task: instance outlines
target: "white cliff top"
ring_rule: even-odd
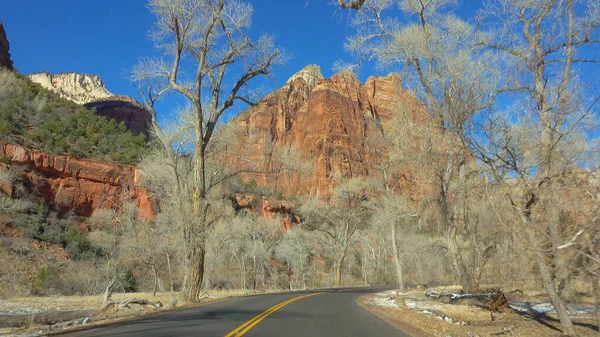
[[[26,77],[39,84],[46,89],[59,93],[61,97],[68,99],[78,104],[84,104],[104,99],[114,95],[107,90],[103,82],[99,76],[90,74],[69,73],[52,74],[45,72],[31,74]]]
[[[300,78],[304,79],[307,84],[311,89],[315,87],[318,81],[324,78],[321,71],[320,66],[313,64],[306,66],[287,80],[286,84],[290,83],[296,79]]]

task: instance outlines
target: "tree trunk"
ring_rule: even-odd
[[[241,262],[242,266],[242,286],[243,290],[246,290],[247,287],[246,282],[246,272],[245,257],[243,251],[242,253],[242,258]]]
[[[173,292],[174,290],[173,280],[171,264],[170,260],[170,256],[169,252],[166,253],[168,270],[169,275],[170,287],[170,291]]]
[[[399,255],[396,238],[396,225],[395,220],[391,225],[391,235],[392,247],[394,258],[396,272],[398,285],[398,290],[403,291],[405,290],[403,277],[403,273],[401,261]]]
[[[253,282],[253,290],[256,290],[257,288],[257,273],[256,268],[257,270],[256,263],[256,256],[257,255],[253,254],[253,278],[252,276]]]
[[[555,284],[553,280],[549,269],[546,264],[544,260],[544,255],[539,251],[536,255],[537,263],[547,292],[554,306],[560,321],[564,336],[576,336],[576,334],[572,321],[567,312],[566,307],[564,303],[555,289]]]
[[[305,289],[306,289],[306,282],[304,268],[303,262],[301,260],[300,264],[302,276],[302,288]],[[600,306],[599,309],[600,311]]]
[[[343,261],[345,257],[343,256],[337,261],[336,262],[336,284],[335,282],[336,287],[340,287],[342,282],[342,269]]]
[[[187,243],[187,257],[189,262],[186,283],[183,294],[184,300],[194,302],[198,301],[204,277],[205,253],[205,240],[206,228],[205,217],[207,205],[206,202],[206,186],[205,149],[203,117],[203,111],[200,102],[194,102],[194,117],[195,139],[196,154],[195,159],[194,183],[192,199],[193,214],[194,218],[190,226],[192,226],[188,232]]]
[[[464,292],[468,293],[472,293],[474,290],[472,279],[467,269],[461,254],[458,246],[457,235],[457,226],[454,224],[450,226],[447,235],[447,242],[451,255],[452,264],[459,281]]]
[[[549,268],[546,263],[544,254],[541,249],[539,249],[535,233],[531,227],[531,223],[530,222],[526,228],[530,243],[535,251],[536,260],[544,286],[558,315],[563,331],[563,336],[576,336],[576,332],[571,319],[568,314],[564,303],[557,292],[555,287],[555,283]]]
[[[368,286],[367,268],[366,265],[366,254],[363,253],[362,259],[361,262],[361,268],[362,272],[363,280],[365,286]]]
[[[153,292],[152,290],[153,296],[156,296],[158,281],[158,277],[157,273],[156,266],[153,265],[152,268],[154,281],[153,284]]]
[[[116,275],[109,283],[105,290],[104,294],[103,295],[103,306],[110,302],[112,294],[114,290],[114,287],[113,287],[116,281]]]
[[[187,279],[187,284],[185,288],[185,292],[183,295],[184,299],[188,301],[195,302],[199,300],[199,296],[201,291],[201,287],[203,279],[205,251],[203,245],[199,245],[192,248],[189,253],[189,273]]]
[[[550,218],[549,221],[549,227],[550,237],[553,253],[553,257],[555,268],[555,277],[559,295],[564,303],[572,302],[573,296],[571,290],[571,286],[569,278],[570,274],[568,267],[565,260],[564,251],[557,248],[562,244],[562,239],[560,235],[559,220],[559,216],[560,205],[554,199],[554,193],[549,191],[548,190],[550,198],[550,204],[546,206],[549,210],[548,214]]]

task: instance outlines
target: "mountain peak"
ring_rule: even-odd
[[[287,80],[286,84],[288,84],[299,78],[304,79],[307,85],[312,89],[316,84],[320,80],[324,78],[322,74],[321,69],[318,65],[314,64],[310,64],[301,69],[301,70],[292,76]]]

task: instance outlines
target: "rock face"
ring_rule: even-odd
[[[84,104],[85,107],[91,109],[96,109],[96,114],[102,116],[119,121],[123,121],[130,131],[135,134],[143,134],[148,135],[149,127],[151,124],[151,115],[140,103],[128,96],[112,96],[107,98]]]
[[[61,97],[68,99],[76,103],[81,105],[99,100],[105,99],[114,95],[106,89],[102,79],[96,75],[73,73],[52,74],[45,72],[41,72],[26,76],[34,82],[39,84],[46,89],[59,93]]]
[[[151,119],[151,115],[142,105],[132,98],[125,96],[121,96],[115,95],[108,91],[100,77],[93,75],[73,73],[52,74],[45,72],[31,74],[27,76],[29,79],[47,89],[56,92],[65,98],[89,108],[95,108],[98,115],[124,122],[130,131],[136,134],[142,133],[147,135]]]
[[[148,191],[139,186],[139,174],[133,166],[122,166],[84,160],[73,159],[65,156],[55,156],[30,150],[20,146],[12,144],[0,143],[0,157],[4,158],[10,165],[19,165],[23,183],[28,190],[39,195],[47,205],[61,212],[73,211],[78,216],[89,217],[94,210],[101,208],[111,208],[125,198],[129,198],[139,206],[139,214],[142,219],[150,220],[156,210],[156,206]],[[8,190],[4,186],[3,191],[12,193],[12,189]]]
[[[5,67],[12,70],[13,68],[13,62],[10,57],[9,48],[9,43],[2,23],[0,20],[0,67]]]
[[[233,206],[237,211],[244,210],[257,214],[261,214],[265,218],[270,219],[274,217],[280,217],[283,229],[289,230],[294,226],[300,223],[300,219],[294,214],[292,209],[293,205],[289,202],[275,199],[264,196],[253,194],[236,194],[231,195]]]
[[[284,86],[265,97],[260,103],[232,120],[241,143],[255,144],[249,152],[233,155],[244,159],[234,160],[233,166],[248,168],[258,162],[266,163],[260,169],[269,170],[275,162],[266,149],[270,143],[292,146],[297,149],[309,160],[313,160],[313,174],[309,177],[302,177],[291,174],[246,174],[244,179],[254,179],[259,183],[281,191],[287,196],[302,193],[327,195],[335,185],[336,174],[346,178],[378,174],[377,161],[367,140],[369,136],[385,129],[387,123],[392,117],[394,109],[409,109],[408,118],[413,122],[424,120],[427,115],[412,93],[403,89],[400,75],[393,73],[385,77],[371,77],[363,85],[354,74],[348,73],[337,74],[325,80],[317,66],[309,66],[290,78]]]

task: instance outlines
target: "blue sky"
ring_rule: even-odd
[[[128,71],[135,64],[138,57],[151,55],[155,52],[147,36],[154,19],[145,6],[146,0],[114,0],[92,1],[70,0],[51,1],[33,0],[11,0],[4,4],[0,18],[3,22],[11,45],[11,54],[17,68],[23,74],[41,71],[94,73],[102,77],[110,91],[134,96],[138,93],[125,78]],[[252,2],[255,8],[252,32],[274,34],[278,44],[284,47],[293,57],[285,65],[276,69],[276,78],[269,86],[283,84],[287,78],[307,64],[315,63],[321,66],[325,75],[330,75],[333,62],[337,59],[345,56],[343,46],[345,36],[352,31],[347,22],[348,14],[331,5],[328,0],[261,0]]]
[[[126,77],[140,56],[151,56],[155,51],[146,35],[155,19],[147,9],[145,0],[5,0],[2,5],[3,9],[0,14],[10,43],[10,50],[17,69],[24,74],[42,71],[55,72],[73,72],[97,74],[103,79],[108,89],[116,94],[124,94],[139,99],[139,94]],[[319,64],[326,78],[331,76],[333,63],[339,59],[352,60],[345,52],[343,46],[346,37],[353,32],[349,22],[351,12],[342,10],[331,0],[257,0],[251,2],[255,8],[251,34],[269,33],[276,36],[276,40],[292,57],[286,64],[275,69],[274,78],[256,84],[270,90],[280,87],[288,78],[307,64]],[[473,0],[466,0],[459,10],[464,13],[474,13]],[[376,74],[372,68],[364,68],[360,74],[362,79]]]

